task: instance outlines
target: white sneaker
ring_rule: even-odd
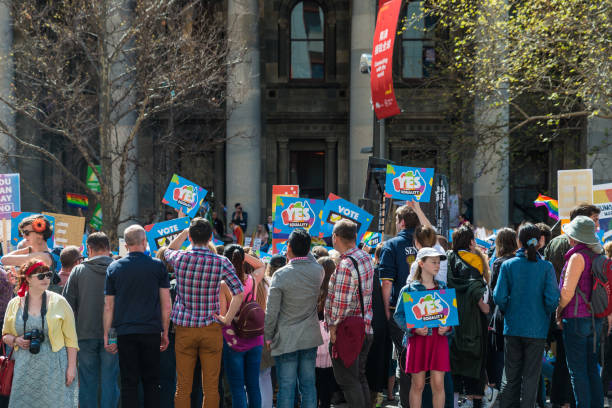
[[[487,386],[483,400],[483,407],[490,408],[492,408],[495,403],[497,398],[499,394],[499,391],[493,387]]]

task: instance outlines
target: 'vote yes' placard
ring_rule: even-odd
[[[339,197],[339,196],[330,193],[323,209],[321,220],[322,221],[320,237],[329,237],[332,235],[334,224],[343,219],[347,219],[357,224],[357,242],[360,242],[361,237],[367,230],[373,218],[371,214],[352,203]]]
[[[172,241],[180,232],[189,227],[190,223],[189,217],[184,217],[176,219],[148,225],[144,226],[149,247],[152,254],[156,255],[160,247],[169,245]],[[190,241],[187,238],[180,249],[185,249],[190,245]]]
[[[195,217],[208,191],[193,182],[174,174],[167,189],[163,198],[162,203],[166,204],[178,210],[182,210],[184,214],[191,218]]]

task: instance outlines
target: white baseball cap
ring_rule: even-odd
[[[422,247],[418,252],[416,257],[416,261],[418,261],[423,258],[430,257],[439,257],[441,261],[442,260],[446,260],[446,255],[442,253],[434,248],[430,247]]]

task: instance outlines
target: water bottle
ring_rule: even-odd
[[[111,328],[108,335],[108,345],[117,344],[117,334],[115,329],[113,328]]]

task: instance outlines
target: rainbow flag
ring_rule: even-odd
[[[548,216],[556,220],[559,220],[558,201],[549,197],[539,194],[537,198],[534,202],[535,207],[541,206],[545,206],[548,210]]]
[[[85,195],[78,194],[74,193],[66,193],[66,197],[68,205],[72,207],[86,209],[88,209],[88,197]]]

